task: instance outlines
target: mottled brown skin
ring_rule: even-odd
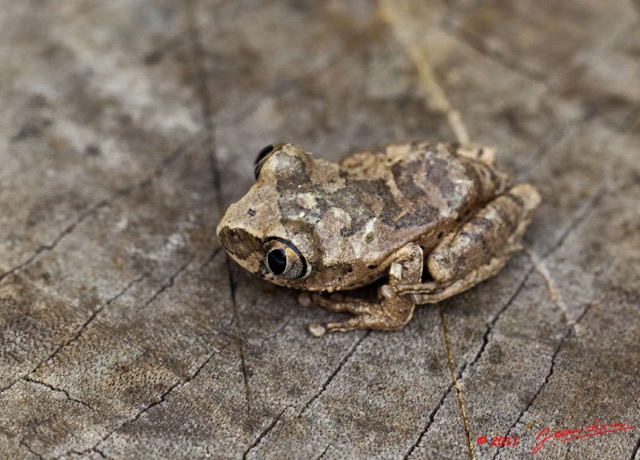
[[[510,185],[510,177],[493,167],[493,150],[486,148],[462,148],[454,145],[419,143],[390,145],[380,150],[352,154],[337,164],[315,158],[296,145],[282,144],[262,152],[256,167],[259,173],[255,184],[242,199],[228,208],[217,229],[221,244],[234,260],[247,269],[274,283],[306,291],[326,291],[347,290],[366,285],[384,276],[390,280],[380,288],[379,302],[325,298],[318,294],[304,293],[299,297],[302,305],[318,304],[333,311],[353,313],[353,317],[343,321],[309,326],[314,335],[356,329],[400,329],[410,320],[416,304],[437,302],[463,291],[497,273],[516,250],[540,200],[538,192],[529,184]]]

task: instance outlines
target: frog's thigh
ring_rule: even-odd
[[[436,247],[428,257],[427,264],[429,272],[435,281],[441,283],[458,280],[468,273],[488,263],[492,259],[505,253],[509,253],[518,247],[525,231],[531,220],[534,211],[540,202],[540,198],[535,188],[527,184],[521,184],[514,187],[504,194],[496,198],[475,214],[467,223],[463,225],[453,238],[448,238]]]
[[[371,302],[352,300],[346,301],[327,299],[315,294],[304,300],[334,311],[348,312],[356,315],[348,319],[341,321],[322,324],[310,324],[309,329],[314,336],[322,336],[327,332],[360,329],[392,330],[401,328],[408,323],[412,316],[415,308],[415,303],[410,295],[398,295],[395,290],[396,286],[407,285],[413,285],[419,282],[422,274],[423,262],[423,255],[421,247],[415,243],[410,243],[399,250],[392,256],[394,260],[391,265],[389,275],[389,285],[382,286],[381,291],[383,298],[377,302]]]
[[[410,292],[412,298],[417,305],[422,304],[437,303],[441,301],[465,291],[494,275],[502,269],[510,257],[511,253],[506,253],[493,258],[487,263],[472,271],[463,277],[449,284],[434,283],[425,283],[408,287],[402,287],[400,293]]]
[[[463,291],[496,274],[506,263],[512,252],[519,249],[524,234],[540,201],[540,197],[536,189],[528,184],[519,184],[495,199],[479,211],[452,237],[447,238],[428,256],[427,265],[434,282],[401,289],[403,291],[411,290],[417,303],[433,303]]]

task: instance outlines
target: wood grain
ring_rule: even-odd
[[[637,2],[525,0],[374,1],[140,0],[1,1],[0,25],[0,413],[0,451],[4,458],[442,458],[499,459],[530,458],[536,435],[544,426],[554,430],[620,422],[639,428],[565,443],[549,440],[539,458],[608,458],[640,460],[640,235],[638,228],[640,189],[640,37]],[[297,307],[294,292],[266,284],[228,261],[213,233],[224,206],[243,195],[252,182],[252,159],[263,146],[276,141],[294,142],[333,161],[352,151],[396,141],[465,139],[496,146],[499,165],[541,189],[544,201],[526,237],[526,248],[496,277],[440,305],[420,308],[406,329],[396,333],[360,332],[311,338],[305,324],[330,317],[326,311]],[[480,436],[519,436],[519,445],[499,448],[476,442]]]

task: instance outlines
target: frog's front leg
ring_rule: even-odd
[[[313,336],[322,336],[327,332],[360,329],[392,330],[401,328],[408,323],[412,316],[416,305],[411,295],[401,295],[397,293],[398,288],[404,285],[414,285],[420,282],[423,268],[423,250],[417,243],[409,243],[393,254],[393,261],[390,266],[389,273],[389,284],[380,287],[381,300],[375,302],[352,299],[348,300],[342,300],[327,298],[315,293],[302,293],[298,301],[303,305],[315,304],[332,311],[350,313],[355,316],[342,321],[319,324],[309,324],[309,330]]]

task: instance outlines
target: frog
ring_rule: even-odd
[[[233,260],[245,269],[272,283],[301,291],[297,302],[304,307],[315,305],[348,316],[328,322],[308,324],[309,332],[318,337],[330,332],[360,330],[399,330],[408,324],[417,305],[436,304],[465,291],[497,274],[516,251],[523,250],[523,238],[541,201],[540,192],[530,183],[514,183],[512,176],[495,166],[496,151],[491,147],[438,142],[414,141],[359,151],[334,162],[319,158],[293,143],[268,145],[260,151],[254,163],[255,182],[242,198],[228,206],[216,229],[220,244]],[[343,293],[374,283],[380,282],[375,300],[345,297]]]

